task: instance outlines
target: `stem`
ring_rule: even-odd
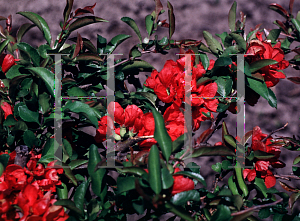
[[[271,138],[271,135],[285,128],[288,124],[287,122],[284,126],[274,131],[273,131],[266,137],[261,141],[262,143],[266,141],[270,136]]]
[[[259,210],[266,207],[273,206],[283,201],[283,199],[280,199],[276,201],[275,202],[263,205],[259,205],[257,206],[251,207],[242,211],[237,212],[233,213],[231,213],[231,216],[235,216],[239,215],[255,210]]]
[[[300,180],[300,177],[293,175],[273,175],[277,178],[284,179],[285,180],[289,180],[290,181],[292,179]]]

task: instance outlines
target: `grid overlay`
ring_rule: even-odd
[[[70,167],[62,165],[63,154],[62,141],[62,118],[61,103],[62,99],[68,99],[73,100],[85,98],[90,99],[107,99],[107,111],[109,103],[113,102],[113,111],[115,107],[114,104],[115,99],[114,94],[115,89],[114,62],[114,57],[117,55],[124,55],[122,54],[99,54],[107,56],[107,78],[106,97],[75,97],[61,96],[62,80],[61,56],[66,54],[48,54],[50,55],[54,55],[55,59],[55,117],[54,124],[55,138],[56,142],[54,142],[54,159],[56,159],[60,167]],[[228,98],[237,100],[237,104],[240,108],[240,110],[237,114],[236,127],[237,136],[242,137],[245,133],[245,105],[244,101],[245,97],[245,87],[244,64],[244,54],[236,54],[237,58],[237,97],[222,97],[218,96],[214,97],[194,97],[196,98],[209,99]],[[178,54],[180,55],[184,55],[186,59],[185,66],[185,108],[184,112],[185,124],[185,134],[184,145],[187,151],[192,151],[192,111],[190,95],[191,91],[192,74],[191,59],[191,54]],[[114,134],[114,124],[108,124],[107,120],[106,146],[107,152],[107,159],[106,166],[101,166],[98,168],[104,167],[113,168],[117,167],[114,160],[115,154],[115,150],[114,145],[115,141]],[[235,167],[240,167],[245,168],[245,147],[237,144],[237,163]],[[113,120],[114,118],[114,110],[110,115]]]

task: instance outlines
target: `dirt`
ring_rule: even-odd
[[[128,53],[134,44],[138,43],[138,39],[134,32],[123,22],[120,19],[125,16],[133,18],[136,22],[141,31],[142,36],[146,38],[145,23],[144,18],[154,10],[154,1],[148,0],[112,0],[108,1],[84,0],[74,2],[74,9],[88,5],[92,5],[97,2],[95,9],[95,15],[110,21],[107,23],[94,24],[78,30],[81,36],[89,39],[96,45],[97,34],[101,35],[109,40],[116,35],[122,33],[132,35],[132,37],[115,52],[124,54],[123,58],[128,57]],[[227,16],[229,10],[233,2],[232,0],[170,0],[174,8],[176,23],[176,29],[172,39],[192,39],[204,41],[202,33],[205,30],[213,33],[221,33],[225,31],[229,32]],[[286,128],[278,133],[278,135],[286,136],[299,135],[299,106],[300,86],[292,83],[285,79],[280,82],[277,86],[273,88],[278,100],[278,105],[277,109],[270,107],[265,99],[261,98],[254,108],[246,104],[245,125],[247,132],[255,126],[261,126],[263,133],[268,133],[281,127],[288,122],[289,124]],[[26,22],[30,22],[20,15],[14,14],[19,11],[31,11],[39,14],[48,22],[53,38],[57,36],[60,30],[59,23],[63,21],[63,17],[62,13],[65,5],[65,1],[59,0],[44,1],[30,0],[12,0],[4,2],[1,2],[0,15],[6,17],[12,13],[13,19],[13,33],[15,33],[20,25]],[[275,2],[275,0],[237,0],[237,7],[238,11],[242,11],[247,15],[246,28],[247,33],[258,24],[262,23],[262,27],[268,30],[278,27],[272,23],[275,19],[284,20],[277,13],[267,8],[269,4]],[[174,50],[165,56],[158,54],[146,54],[142,58],[151,63],[154,67],[160,71],[166,60],[171,59],[176,60],[178,51]],[[211,165],[217,162],[220,158],[203,158],[197,162],[202,166],[201,170],[204,176],[208,178],[208,184],[211,184],[214,177],[211,173]],[[45,43],[40,32],[34,28],[26,34],[23,40],[37,46]],[[296,156],[296,154],[284,150],[280,159],[287,163],[287,168],[278,170],[278,174],[290,174],[292,161]],[[235,136],[235,116],[231,115],[227,123],[231,133]],[[295,76],[299,76],[299,71],[290,68],[284,71],[288,77]],[[168,35],[168,29],[161,29],[156,34],[161,38]],[[287,9],[289,1],[285,0],[277,0],[276,3],[280,4]],[[294,8],[294,15],[300,8],[300,1],[295,1]],[[220,140],[220,136],[214,135],[210,141],[212,144]],[[167,10],[167,0],[161,0],[165,10]],[[159,19],[167,19],[167,11]],[[292,182],[291,185],[300,187],[299,183]],[[206,129],[207,124],[202,126],[202,130]],[[75,37],[77,33],[73,33],[70,37]],[[5,25],[5,21],[1,21],[1,25]]]

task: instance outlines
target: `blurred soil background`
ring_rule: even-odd
[[[134,19],[140,29],[143,38],[147,36],[145,25],[145,17],[155,9],[154,0],[75,0],[73,10],[97,3],[94,9],[95,15],[109,21],[108,23],[100,23],[87,26],[78,30],[82,37],[90,39],[96,45],[97,34],[101,35],[109,40],[116,35],[121,33],[133,36],[124,42],[115,52],[123,54],[122,58],[128,58],[129,51],[134,45],[138,43],[138,38],[128,25],[120,20],[123,17],[129,17]],[[226,31],[229,32],[227,15],[234,0],[169,0],[174,8],[176,28],[172,38],[178,40],[185,39],[204,40],[202,32],[205,30],[213,34],[220,34]],[[278,105],[277,109],[270,107],[265,99],[260,98],[258,103],[253,107],[246,104],[245,124],[246,132],[250,130],[255,126],[260,126],[263,132],[267,134],[281,127],[287,122],[290,124],[284,129],[276,134],[286,136],[299,135],[300,115],[299,109],[300,105],[300,85],[296,85],[285,79],[280,81],[278,85],[273,88],[278,100]],[[42,16],[48,23],[52,34],[52,38],[56,38],[60,31],[59,22],[63,22],[63,12],[65,5],[65,0],[11,0],[7,1],[1,0],[0,15],[6,17],[12,14],[13,36],[21,24],[31,22],[15,12],[24,11],[29,11],[34,12]],[[283,17],[268,8],[269,3],[277,3],[288,9],[289,0],[237,0],[237,18],[239,18],[239,12],[242,11],[247,15],[246,24],[246,33],[258,24],[262,23],[261,27],[270,30],[278,27],[272,23],[277,19],[283,21]],[[160,72],[166,60],[172,59],[174,60],[178,59],[179,50],[172,49],[168,55],[154,54],[146,54],[141,57],[150,63]],[[212,185],[214,177],[213,170],[209,167],[222,159],[205,157],[196,162],[201,166],[201,171],[203,176],[207,177],[208,186]],[[292,174],[291,167],[293,159],[299,154],[282,149],[281,160],[288,164],[286,168],[276,170],[277,174]],[[22,40],[36,46],[38,46],[45,43],[39,30],[35,27],[26,34]],[[235,136],[236,132],[235,126],[236,116],[229,113],[228,119],[226,120],[230,133]],[[163,28],[159,28],[156,33],[159,39],[168,35],[168,29]],[[295,76],[299,76],[299,71],[289,68],[284,71],[288,77]],[[166,12],[162,14],[159,18],[163,20],[168,18],[167,11],[167,0],[161,0]],[[295,0],[293,14],[295,15],[300,9],[300,0]],[[212,144],[220,140],[220,133],[216,133],[209,141]],[[294,182],[289,185],[300,188],[300,181]],[[204,123],[199,131],[204,131],[210,124]],[[140,80],[143,83],[147,77],[141,76]],[[290,59],[296,54],[290,54],[286,59]],[[5,21],[1,21],[1,25],[5,26]],[[74,33],[69,37],[76,37],[76,33]]]

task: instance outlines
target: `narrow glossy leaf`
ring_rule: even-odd
[[[127,39],[131,37],[130,35],[120,34],[112,38],[110,42],[106,45],[105,52],[106,53],[111,54],[118,46],[120,44]]]
[[[130,50],[129,57],[133,59],[139,57],[143,56],[142,55],[142,54],[139,50],[137,46],[135,46]]]
[[[59,145],[57,141],[55,140],[56,139],[50,138],[47,140],[42,152],[42,156],[39,161],[40,163],[45,162],[51,162],[54,158],[55,152],[56,152]]]
[[[97,53],[99,54],[103,54],[107,44],[107,42],[106,38],[102,37],[101,35],[97,35]]]
[[[121,20],[122,21],[129,25],[135,32],[137,35],[139,39],[140,43],[142,43],[142,37],[139,29],[134,20],[128,17],[122,17]]]
[[[98,55],[90,53],[83,53],[79,55],[74,59],[75,63],[77,61],[97,61],[101,62],[103,61]]]
[[[269,6],[269,8],[275,11],[285,17],[286,19],[289,18],[289,13],[280,5],[276,3],[271,3]]]
[[[2,42],[1,41],[0,48],[0,53],[2,53],[3,52],[5,48],[8,44],[10,41],[11,40],[6,40]]]
[[[80,34],[78,32],[77,35],[77,39],[75,49],[73,53],[72,58],[73,59],[78,55],[83,48],[83,42]]]
[[[40,103],[42,113],[44,114],[49,110],[50,106],[49,102],[50,98],[50,97],[47,93],[43,92],[45,93],[39,95],[39,105]]]
[[[168,0],[167,2],[168,11],[169,25],[169,40],[170,40],[172,36],[175,31],[175,16],[173,11],[173,7],[171,3]]]
[[[117,179],[117,186],[118,194],[129,191],[130,190],[135,189],[135,180],[138,178],[134,177],[120,177],[120,175]]]
[[[292,22],[295,26],[298,32],[298,36],[300,36],[300,21],[299,21],[296,19],[292,18],[291,20]]]
[[[153,28],[153,23],[154,19],[153,19],[152,15],[147,15],[145,18],[145,22],[147,33],[148,31],[148,36],[150,36],[152,32]]]
[[[28,19],[34,23],[42,32],[44,36],[44,37],[49,45],[51,44],[51,33],[48,25],[44,19],[39,15],[35,13],[31,12],[19,12],[16,14],[20,14]]]
[[[72,9],[74,0],[66,0],[66,4],[63,14],[64,20],[64,22],[65,24],[68,19]]]
[[[221,57],[217,59],[214,65],[214,67],[221,67],[226,66],[232,64],[232,62],[231,58],[227,57]]]
[[[155,19],[154,23],[156,23],[158,19],[158,17],[160,13],[163,9],[163,6],[160,0],[155,0]]]
[[[54,204],[54,205],[59,206],[63,206],[67,208],[68,209],[69,209],[77,214],[81,217],[83,217],[84,214],[83,213],[80,209],[76,207],[76,204],[72,201],[68,199],[63,199],[61,200],[57,200]]]
[[[106,20],[98,17],[92,16],[84,16],[86,17],[82,17],[77,19],[70,25],[68,31],[69,29],[69,33],[70,33],[82,27],[92,24],[100,22],[109,22]]]
[[[246,145],[245,144],[249,139],[252,135],[253,133],[252,129],[251,131],[249,131],[242,137],[241,142],[242,145]]]
[[[280,184],[283,189],[289,192],[291,192],[298,193],[299,191],[299,189],[292,187],[289,185],[281,181],[279,181]]]
[[[246,46],[247,48],[246,42],[243,37],[238,34],[232,33],[228,34],[235,40],[237,45],[238,45],[239,50],[242,52],[246,51]]]
[[[95,194],[101,198],[103,197],[101,192],[105,190],[105,188],[103,189],[104,184],[103,179],[106,173],[106,169],[104,168],[97,169],[95,172],[96,167],[101,160],[100,156],[98,152],[98,148],[96,145],[92,144],[89,149],[89,155],[88,168],[88,172],[91,178],[92,182],[92,189],[94,193]]]
[[[235,152],[230,149],[230,148],[223,146],[214,146],[210,147],[202,147],[194,151],[190,157],[210,156],[235,156]]]
[[[208,56],[204,53],[199,53],[201,62],[205,70],[207,70],[209,66],[210,62]]]
[[[296,84],[300,84],[300,77],[291,77],[287,78],[287,79]]]
[[[115,168],[121,173],[127,173],[136,175],[141,176],[145,174],[147,174],[147,172],[143,169],[139,167],[125,167],[121,169],[119,168]]]
[[[237,5],[236,1],[234,1],[230,9],[228,16],[228,20],[229,28],[231,32],[235,31],[236,14],[236,12]]]
[[[9,154],[4,154],[0,155],[0,164],[1,162],[4,168],[6,167],[8,163],[10,158]]]
[[[35,134],[30,130],[28,130],[24,132],[23,137],[23,138],[25,145],[29,147],[30,149],[34,147],[35,145],[37,148],[38,144],[39,146],[40,140],[36,138]]]
[[[172,142],[172,153],[180,150],[184,145],[184,140],[185,136],[183,133],[182,135],[177,138],[177,139]]]
[[[94,111],[93,110],[88,104],[83,103],[79,101],[73,101],[75,102],[68,101],[64,107],[63,106],[62,111],[64,111],[68,109],[72,112],[77,113],[81,113],[85,115],[92,123],[97,129],[98,125],[98,121]]]
[[[236,148],[236,140],[233,136],[228,134],[229,135],[224,135],[224,141],[228,144],[234,148]]]
[[[193,172],[189,171],[180,171],[178,172],[173,174],[173,176],[182,175],[186,176],[190,178],[195,179],[200,182],[206,187],[207,185],[205,179],[198,173]]]
[[[151,107],[152,112],[154,117],[155,122],[155,126],[154,137],[155,139],[158,143],[163,155],[167,162],[168,162],[170,156],[172,151],[172,141],[166,129],[163,117],[155,108]]]
[[[77,180],[72,171],[67,165],[68,164],[63,163],[61,164],[64,166],[63,170],[64,168],[64,173],[71,182],[76,186],[77,186]]]
[[[54,97],[54,74],[52,72],[45,68],[39,67],[34,67],[32,68],[28,68],[28,70],[29,70],[35,74],[42,78],[43,82],[44,81],[47,88],[51,95]]]
[[[84,212],[84,209],[85,195],[89,185],[89,182],[87,181],[83,181],[76,189],[74,196],[74,202],[76,207],[83,212]]]
[[[38,67],[40,64],[40,56],[36,49],[34,48],[30,45],[26,43],[22,42],[17,44],[18,49],[22,51],[27,54],[27,55],[32,61],[34,65],[34,66]]]
[[[265,198],[267,198],[267,188],[265,184],[263,179],[261,178],[256,177],[255,180],[254,185],[255,183],[256,188],[260,191],[261,191]]]
[[[292,211],[293,209],[293,207],[295,203],[299,198],[300,196],[300,192],[295,193],[291,194],[290,198],[289,199],[289,204],[288,202],[289,206],[289,207]]]
[[[161,171],[162,187],[164,189],[170,189],[168,188],[172,187],[174,181],[173,176],[172,176],[167,168],[162,168]]]
[[[277,64],[278,62],[274,60],[270,59],[262,59],[264,60],[259,60],[254,62],[250,64],[250,69],[252,74],[253,73],[262,68],[269,65]]]
[[[69,164],[71,170],[75,169],[75,168],[84,164],[88,162],[88,160],[72,160]]]
[[[270,153],[264,152],[259,150],[255,150],[257,151],[254,151],[254,157],[256,157],[258,159],[263,160],[267,160],[271,158],[275,157],[275,155]]]
[[[149,183],[152,190],[157,194],[158,194],[161,192],[162,188],[161,171],[160,162],[159,151],[156,145],[153,145],[150,150],[149,156],[148,159],[149,180]]]
[[[171,203],[178,206],[185,205],[187,201],[200,201],[200,193],[198,191],[194,190],[189,190],[191,191],[186,191],[175,194],[171,199]]]
[[[39,114],[38,112],[34,112],[28,109],[26,105],[22,105],[24,106],[20,106],[18,109],[20,116],[24,121],[29,122],[35,122],[39,124]]]
[[[135,69],[139,69],[141,71],[151,71],[155,68],[152,65],[145,61],[141,60],[135,60],[135,61],[128,63],[125,64],[120,67],[120,70],[123,71],[127,71]]]
[[[269,33],[267,37],[267,39],[273,41],[271,42],[276,42],[276,41],[280,34],[281,30],[279,29],[272,29]]]
[[[209,48],[213,54],[214,53],[215,55],[219,55],[220,54],[218,53],[223,51],[221,44],[214,38],[212,36],[209,32],[205,31],[203,31],[203,35],[206,42],[209,47]]]
[[[17,42],[20,42],[22,38],[25,34],[26,33],[32,28],[36,26],[35,24],[27,23],[23,24],[22,24],[18,30],[17,33],[16,38],[17,36]]]

